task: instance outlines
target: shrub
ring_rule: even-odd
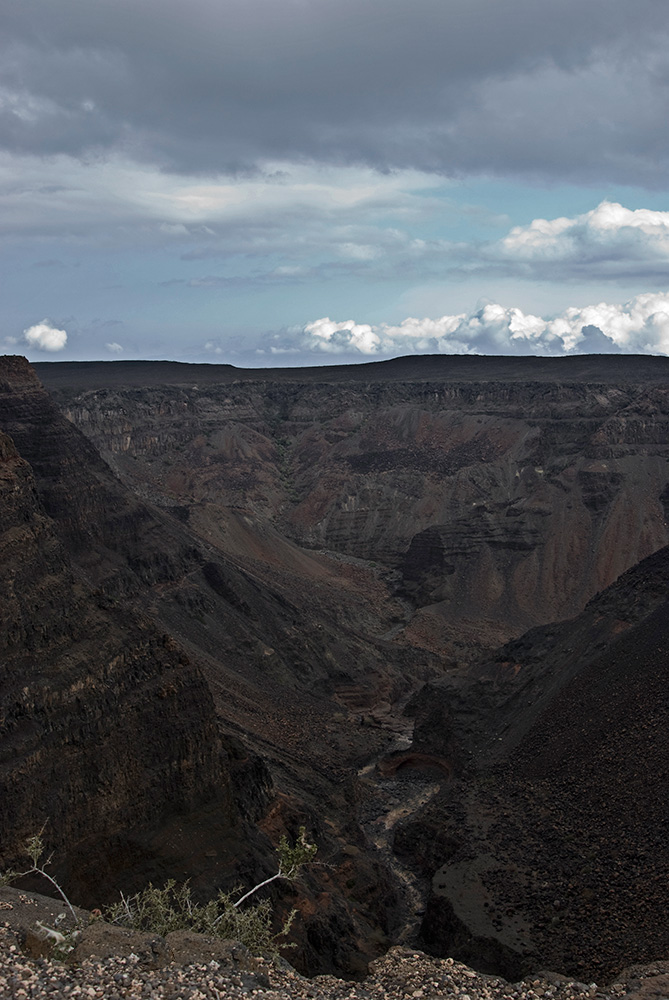
[[[0,874],[0,886],[8,884],[23,877],[35,874],[41,876],[48,881],[61,897],[69,909],[76,927],[81,923],[70,901],[62,887],[46,870],[51,861],[52,854],[45,861],[41,861],[44,851],[42,836],[44,832],[43,826],[39,833],[29,838],[26,845],[26,853],[32,863],[31,867],[21,872],[10,870]]]
[[[134,929],[165,935],[173,931],[186,930],[226,939],[237,939],[254,953],[278,954],[281,938],[287,933],[295,913],[293,910],[278,935],[272,930],[272,907],[270,901],[266,900],[242,910],[235,906],[231,893],[220,892],[216,898],[201,905],[193,900],[190,885],[186,883],[179,885],[173,880],[168,880],[162,888],[150,885],[129,898],[121,894],[121,901],[107,908],[104,915],[109,922]]]
[[[151,884],[131,897],[120,893],[121,901],[106,908],[104,918],[111,923],[138,930],[152,932],[164,936],[172,931],[185,930],[226,939],[238,940],[255,954],[278,955],[280,948],[290,946],[280,941],[288,932],[297,911],[292,909],[278,934],[272,929],[272,904],[268,899],[241,909],[242,904],[263,887],[280,878],[291,880],[296,878],[302,866],[312,861],[318,848],[306,840],[305,827],[301,827],[295,845],[291,846],[283,834],[277,848],[279,871],[255,886],[234,901],[235,892],[220,891],[215,898],[203,904],[194,901],[189,883],[177,884],[175,880],[168,880],[161,889]],[[0,875],[0,887],[26,875],[38,874],[44,877],[59,894],[71,912],[76,928],[80,928],[80,921],[64,890],[46,870],[52,857],[41,863],[43,852],[42,831],[29,839],[25,849],[33,865],[24,872],[8,871]],[[46,937],[52,938],[59,953],[67,954],[74,946],[78,930],[64,933],[40,924],[40,929]]]
[[[172,931],[187,930],[222,938],[238,940],[254,953],[277,955],[280,948],[289,946],[279,940],[286,936],[296,914],[296,910],[291,910],[279,933],[272,930],[272,905],[268,899],[241,909],[241,905],[262,888],[279,878],[294,880],[304,865],[312,861],[318,848],[306,840],[305,828],[301,826],[296,844],[291,846],[284,834],[278,844],[279,869],[276,874],[259,883],[234,902],[235,892],[219,892],[217,897],[203,904],[194,901],[189,883],[178,884],[171,879],[161,888],[150,885],[133,896],[125,897],[121,892],[121,900],[105,910],[105,918],[110,922],[134,929],[153,932],[164,936]]]

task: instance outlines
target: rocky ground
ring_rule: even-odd
[[[370,966],[369,975],[358,983],[323,975],[307,980],[283,960],[252,958],[238,943],[201,941],[186,942],[192,951],[177,961],[156,962],[156,952],[165,954],[166,945],[162,938],[154,950],[97,955],[65,963],[43,957],[30,959],[21,948],[20,934],[5,926],[0,928],[0,996],[41,1000],[70,997],[139,1000],[216,1000],[254,996],[275,1000],[303,1000],[384,1000],[457,997],[461,1000],[584,1000],[588,998],[634,998],[638,1000],[660,1000],[669,996],[669,962],[629,970],[606,988],[543,972],[513,984],[497,977],[482,975],[449,958],[439,960],[408,948],[396,947]]]
[[[10,887],[0,888],[0,997],[59,1000],[66,997],[99,998],[106,1000],[216,1000],[254,996],[269,1000],[385,1000],[457,997],[462,1000],[575,1000],[628,997],[637,1000],[660,1000],[669,996],[669,960],[626,970],[608,987],[542,971],[513,984],[499,977],[481,974],[450,958],[434,958],[412,948],[394,947],[370,965],[366,977],[356,982],[323,975],[309,979],[299,974],[284,958],[253,957],[243,945],[187,932],[172,932],[165,937],[123,929],[92,918],[88,911],[75,910],[83,926],[69,957],[57,961],[46,928],[53,928],[63,904],[58,900]],[[66,930],[67,919],[58,925]]]

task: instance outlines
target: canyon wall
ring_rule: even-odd
[[[479,967],[506,969],[512,977],[542,966],[559,969],[581,979],[610,981],[631,959],[638,962],[665,954],[669,945],[665,888],[669,874],[669,851],[665,834],[669,817],[669,742],[665,734],[669,702],[669,548],[664,547],[625,573],[571,621],[537,628],[502,647],[494,658],[474,665],[466,676],[445,678],[425,686],[415,700],[414,758],[448,760],[454,779],[395,834],[395,850],[431,879],[431,891],[421,933],[424,944],[436,954],[473,957]]]
[[[4,863],[20,862],[21,845],[45,823],[45,841],[56,853],[60,871],[85,894],[96,888],[104,892],[114,875],[114,856],[131,857],[142,837],[171,818],[213,802],[230,829],[240,825],[230,786],[227,758],[219,739],[212,697],[203,677],[176,643],[150,620],[92,587],[72,563],[66,548],[71,536],[46,511],[33,470],[7,434],[0,432],[0,606],[0,690],[2,701],[2,725],[0,741],[0,836]],[[42,390],[25,362],[2,363],[0,394],[4,403]],[[78,496],[76,478],[70,481],[71,507],[85,503],[89,485],[83,477]],[[43,445],[50,462],[57,462],[58,440],[53,434]],[[64,488],[60,500],[68,506]]]
[[[433,882],[421,935],[432,951],[459,946],[498,969],[548,961],[572,968],[574,928],[595,927],[584,959],[595,972],[613,969],[615,954],[647,956],[638,927],[651,927],[658,898],[642,871],[652,848],[656,876],[665,871],[658,841],[638,831],[664,820],[650,801],[667,768],[625,717],[625,703],[635,704],[644,734],[660,732],[663,633],[652,631],[663,616],[653,585],[669,534],[669,370],[666,358],[569,359],[416,358],[348,368],[267,372],[165,363],[53,364],[37,366],[53,394],[49,397],[22,358],[0,361],[0,416],[7,525],[1,564],[8,615],[7,740],[2,773],[16,805],[16,828],[46,801],[71,839],[98,835],[80,792],[100,796],[117,840],[105,848],[117,873],[127,867],[130,792],[153,787],[177,807],[139,814],[133,858],[143,852],[143,875],[190,877],[206,893],[232,877],[247,884],[273,872],[272,842],[306,824],[328,864],[307,874],[299,889],[276,889],[278,907],[298,906],[295,959],[305,971],[363,971],[365,962],[415,922],[424,885]],[[619,873],[625,862],[603,833],[608,825],[625,843],[640,890],[607,911],[605,893],[632,890]],[[143,722],[165,736],[146,775],[134,779],[140,745],[122,733],[146,733]],[[93,744],[120,756],[117,782],[105,800],[108,779]],[[586,602],[634,564],[650,555],[611,598]],[[608,793],[630,813],[635,794],[644,804],[633,824],[617,823]],[[65,753],[71,766],[45,785],[42,770]],[[610,781],[598,784],[588,769],[590,748]],[[587,857],[587,840],[595,830],[603,861]],[[591,866],[582,899],[577,866]],[[643,759],[654,765],[645,785],[641,780]],[[24,710],[19,677],[30,677]],[[72,801],[77,829],[65,829]],[[482,905],[458,910],[463,895]],[[21,787],[37,789],[22,806]],[[665,940],[649,931],[651,949]],[[406,744],[415,717],[414,746]]]
[[[373,562],[399,574],[399,591],[415,609],[424,609],[406,631],[406,640],[459,656],[457,633],[464,628],[489,647],[536,624],[575,615],[594,593],[669,540],[666,515],[669,504],[669,377],[664,359],[627,359],[627,364],[563,366],[560,359],[546,359],[524,379],[510,364],[518,359],[467,359],[467,369],[435,357],[430,367],[407,364],[402,382],[400,362],[366,366],[354,376],[346,369],[282,372],[272,380],[268,372],[231,372],[226,365],[204,373],[181,366],[160,386],[138,366],[127,373],[131,384],[106,386],[98,373],[84,391],[54,365],[42,367],[66,416],[84,432],[129,485],[175,510],[199,533],[240,557],[249,551],[243,525],[270,530],[304,549],[322,550]]]
[[[356,820],[354,777],[361,762],[394,737],[379,725],[361,727],[361,716],[372,708],[388,714],[392,703],[436,671],[424,660],[368,632],[383,631],[392,601],[370,571],[310,555],[271,531],[246,531],[248,560],[235,560],[190,527],[180,512],[136,495],[116,477],[91,444],[59,411],[24,359],[0,359],[0,426],[4,430],[1,564],[6,633],[0,694],[7,728],[1,747],[5,800],[3,861],[14,860],[24,839],[47,819],[48,845],[58,850],[61,876],[77,900],[98,904],[115,889],[134,890],[149,881],[189,878],[200,897],[212,896],[220,886],[251,885],[276,872],[274,847],[281,833],[293,838],[303,823],[329,862],[306,876],[297,895],[289,885],[273,886],[278,914],[296,904],[302,916],[294,925],[295,959],[305,970],[360,972],[383,949],[399,899],[383,863],[365,854]],[[251,555],[281,552],[278,568]]]

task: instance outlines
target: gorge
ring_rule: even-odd
[[[23,840],[45,822],[61,875],[81,903],[92,906],[151,881],[186,877],[202,895],[271,875],[277,837],[305,825],[323,863],[276,891],[277,911],[298,908],[292,960],[304,971],[358,975],[398,937],[510,976],[541,967],[606,978],[630,962],[655,959],[669,948],[663,905],[669,862],[666,832],[669,784],[667,612],[669,473],[669,359],[586,355],[567,358],[416,357],[342,368],[252,370],[161,362],[53,363],[29,366],[23,358],[0,358],[0,579],[2,863],[12,863]]]

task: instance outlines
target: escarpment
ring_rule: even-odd
[[[0,732],[0,838],[4,863],[18,861],[25,841],[45,824],[45,842],[56,852],[58,871],[88,899],[107,894],[119,872],[113,858],[123,853],[129,866],[142,838],[171,817],[215,802],[230,829],[240,825],[232,799],[226,755],[218,737],[212,699],[202,676],[175,643],[145,618],[95,592],[74,570],[53,522],[41,503],[32,470],[6,434],[0,432],[0,606],[0,689],[2,726]]]

